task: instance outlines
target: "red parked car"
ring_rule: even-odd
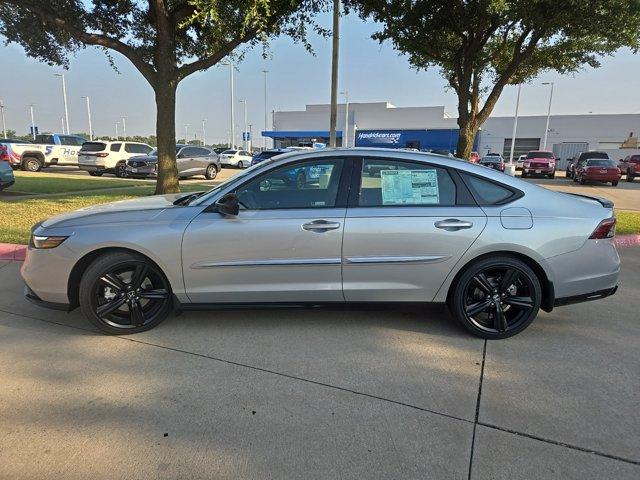
[[[611,182],[613,187],[617,186],[621,176],[621,170],[616,166],[615,161],[606,159],[588,159],[585,163],[580,162],[576,167],[574,181],[584,184],[590,181],[605,182]]]
[[[523,163],[522,174],[522,178],[532,175],[545,175],[551,178],[555,178],[556,162],[555,156],[552,152],[546,151],[529,151],[526,156]]]
[[[474,163],[478,163],[480,159],[480,156],[478,152],[474,151],[472,151],[470,155],[469,162]]]
[[[640,155],[635,155],[627,156],[619,165],[619,167],[624,175],[625,173],[627,182],[632,182],[636,176],[640,177]]]

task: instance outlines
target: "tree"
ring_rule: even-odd
[[[577,72],[584,66],[598,67],[600,56],[611,54],[624,45],[637,50],[640,27],[640,1],[634,0],[346,0],[347,6],[356,9],[362,18],[381,22],[382,28],[371,37],[380,42],[391,41],[395,49],[407,55],[410,63],[416,69],[438,68],[458,98],[458,125],[460,129],[457,151],[458,157],[469,158],[477,132],[490,115],[505,86],[525,82],[548,70],[564,73]]]
[[[68,55],[87,46],[96,46],[105,50],[111,63],[110,51],[115,51],[126,57],[138,70],[154,90],[157,109],[156,128],[159,167],[156,193],[179,192],[175,154],[175,107],[177,86],[185,78],[195,72],[210,68],[235,51],[239,46],[266,42],[270,37],[284,33],[307,45],[306,34],[310,26],[323,33],[313,22],[313,15],[324,9],[325,0],[228,0],[222,3],[215,0],[76,0],[0,0],[0,34],[8,41],[20,44],[28,55],[52,65],[68,66]]]

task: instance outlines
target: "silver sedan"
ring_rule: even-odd
[[[67,310],[80,307],[86,318],[103,331],[114,334],[136,333],[155,327],[172,311],[230,306],[307,305],[389,302],[446,302],[453,316],[471,333],[484,338],[505,338],[524,330],[542,309],[605,297],[616,292],[620,261],[614,245],[615,223],[612,204],[606,200],[555,192],[473,164],[432,154],[386,149],[327,149],[283,154],[247,169],[207,192],[199,194],[154,196],[92,207],[54,217],[35,226],[22,270],[27,298],[40,305]]]

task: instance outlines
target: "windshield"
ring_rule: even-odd
[[[271,164],[271,161],[266,161],[254,165],[250,167],[240,171],[234,175],[225,180],[207,192],[190,203],[188,205],[198,205],[205,201],[212,196],[227,186],[232,182],[234,182],[259,169],[265,168],[267,166]]]
[[[88,152],[99,152],[107,148],[105,143],[97,142],[86,142],[81,146],[81,151]]]
[[[554,156],[552,152],[540,151],[532,151],[527,154],[527,159],[540,158],[550,159],[554,158]]]
[[[614,161],[606,159],[591,159],[586,162],[587,166],[602,167],[614,167],[616,166]]]
[[[604,152],[588,152],[582,154],[580,160],[584,160],[592,158],[603,159],[609,159],[608,153]]]

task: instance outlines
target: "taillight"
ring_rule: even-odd
[[[103,158],[108,156],[108,152],[100,152],[95,155],[98,157]]]
[[[3,144],[0,144],[0,160],[7,161],[7,162],[10,161],[10,158],[7,152],[7,146]]]
[[[612,217],[601,221],[589,238],[590,239],[601,239],[612,238],[615,236],[616,224],[616,218]]]

